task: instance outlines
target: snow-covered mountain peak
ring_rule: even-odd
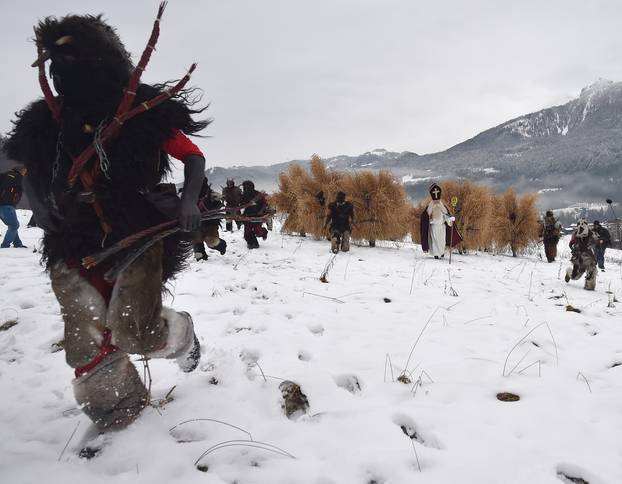
[[[602,94],[614,85],[614,82],[610,80],[602,78],[599,78],[597,81],[585,87],[581,90],[580,97],[581,98],[591,97],[595,95]]]
[[[502,132],[506,132],[526,138],[539,138],[558,135],[565,136],[581,126],[587,121],[592,119],[603,107],[622,104],[622,83],[600,78],[597,81],[583,88],[579,96],[563,105],[545,109],[537,112],[528,114],[505,123],[499,127]]]

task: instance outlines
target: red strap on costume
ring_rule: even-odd
[[[196,155],[203,156],[202,151],[182,132],[178,129],[175,129],[172,137],[167,140],[161,147],[167,154],[181,161],[192,155]]]
[[[105,329],[103,335],[103,340],[98,353],[90,362],[83,366],[75,368],[75,377],[79,378],[90,371],[98,365],[106,356],[115,352],[118,348],[111,344],[111,337],[112,335],[110,329]]]
[[[114,282],[108,282],[105,278],[105,274],[110,267],[109,263],[102,264],[88,269],[82,266],[79,259],[69,259],[64,261],[69,268],[73,268],[78,269],[80,276],[84,279],[101,294],[107,304],[109,303],[111,298]]]

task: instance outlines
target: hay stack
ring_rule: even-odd
[[[421,244],[421,232],[420,230],[421,216],[429,201],[424,199],[415,206],[410,209],[409,217],[411,230],[411,238],[413,242],[417,244]]]
[[[282,228],[282,232],[287,233],[304,233],[304,227],[301,223],[298,213],[296,186],[300,183],[299,179],[306,175],[301,166],[297,164],[292,164],[286,173],[279,174],[279,191],[275,192],[271,197],[271,202],[276,208],[278,213],[285,216]]]
[[[306,232],[311,234],[315,239],[320,239],[326,237],[326,230],[323,229],[327,213],[327,206],[335,197],[336,192],[339,191],[339,186],[342,176],[339,172],[328,170],[319,156],[313,155],[310,164],[310,173],[304,172],[304,176],[299,177],[295,186],[295,191],[297,198],[297,207],[299,220]],[[323,194],[324,200],[323,204],[318,195]]]
[[[353,227],[353,239],[374,241],[378,239],[395,240],[401,239],[409,232],[410,212],[411,206],[402,185],[388,172],[362,172],[350,174],[327,169],[324,162],[315,154],[311,160],[309,173],[297,164],[291,165],[288,171],[279,175],[279,190],[271,197],[278,211],[286,216],[282,230],[286,232],[307,232],[317,239],[327,236],[324,226],[327,214],[328,204],[334,201],[338,191],[344,191],[354,206],[358,223]],[[324,204],[319,196],[320,192],[323,196]]]
[[[347,199],[353,203],[357,222],[353,229],[352,237],[356,240],[399,240],[406,236],[409,230],[410,212],[411,207],[403,187],[389,171],[374,172],[364,171],[346,175],[341,182],[342,189],[347,195]]]
[[[442,183],[443,193],[443,199],[445,203],[456,218],[456,225],[463,238],[462,250],[476,249],[483,250],[490,249],[492,245],[492,233],[493,193],[486,185],[473,183],[469,180],[458,181],[450,180]],[[451,206],[451,199],[455,196],[458,202],[455,208]]]
[[[493,224],[494,231],[493,237],[497,250],[501,251],[509,249],[514,257],[525,250],[530,244],[538,241],[538,212],[536,208],[537,195],[532,193],[525,194],[521,197],[517,197],[515,192],[510,189],[499,197],[495,197],[494,203]]]

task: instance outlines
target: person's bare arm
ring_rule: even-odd
[[[194,231],[199,227],[201,220],[201,216],[200,211],[197,205],[200,192],[204,176],[205,164],[205,160],[203,156],[197,155],[191,155],[183,160],[184,164],[184,183],[179,214],[179,222],[180,226],[183,231]]]

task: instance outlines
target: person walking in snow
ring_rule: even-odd
[[[567,269],[565,277],[566,284],[571,280],[579,280],[584,273],[586,275],[584,289],[589,290],[595,290],[597,273],[596,264],[596,259],[591,248],[595,241],[593,232],[589,229],[589,225],[585,219],[582,219],[577,222],[577,226],[573,232],[569,246],[572,252],[571,260],[572,266]]]
[[[222,190],[222,197],[228,210],[229,214],[236,214],[235,210],[242,204],[242,191],[239,187],[235,185],[235,181],[232,179],[226,179],[226,186]],[[233,220],[229,217],[226,221],[226,232],[233,232]],[[237,228],[240,229],[240,224],[236,221]]]
[[[601,271],[605,272],[604,261],[604,257],[606,249],[611,246],[611,234],[606,228],[602,226],[598,220],[593,221],[593,230],[595,237],[594,251],[598,267]]]
[[[114,29],[98,16],[47,17],[35,27],[39,80],[44,96],[19,113],[6,147],[9,157],[24,163],[28,172],[23,184],[38,225],[44,230],[43,256],[64,322],[64,347],[67,362],[74,370],[73,390],[78,403],[100,432],[124,428],[135,420],[149,401],[149,393],[128,355],[175,359],[183,371],[193,371],[199,363],[200,347],[190,314],[162,306],[163,284],[179,273],[190,247],[189,233],[199,227],[201,217],[197,203],[203,177],[205,160],[200,150],[185,135],[200,132],[209,122],[191,119],[198,111],[189,105],[182,89],[190,76],[167,88],[140,83],[140,77],[156,44],[160,18],[165,7],[162,3],[149,44],[136,68]],[[92,255],[137,232],[175,219],[181,231],[154,243],[124,266],[129,248],[110,257],[97,266],[84,262]],[[170,169],[169,155],[184,162],[184,191],[180,200],[174,192],[154,193],[154,189]],[[49,60],[56,96],[47,82],[45,63]],[[112,280],[107,271],[123,266]]]
[[[267,205],[267,199],[265,194],[256,190],[253,181],[247,180],[242,183],[243,190],[242,195],[242,204],[247,205],[244,211],[244,216],[254,218],[262,217],[266,213]],[[261,221],[244,221],[244,238],[249,249],[255,249],[259,248],[258,236],[266,241],[268,232],[263,226]]]
[[[545,214],[544,220],[541,222],[540,229],[540,237],[543,241],[545,249],[545,254],[548,262],[551,263],[555,261],[557,254],[557,247],[561,233],[561,224],[554,216],[553,211],[549,210]]]
[[[199,261],[209,259],[205,249],[205,245],[211,249],[218,251],[222,255],[226,254],[227,243],[219,237],[220,220],[204,220],[201,224],[194,241],[194,252],[195,260]],[[217,193],[212,190],[207,178],[208,177],[204,177],[199,197],[199,207],[202,211],[218,209],[222,207],[222,202]]]
[[[346,200],[346,195],[342,190],[336,193],[336,199],[328,205],[328,212],[324,227],[329,229],[331,244],[331,251],[336,254],[340,250],[343,252],[348,252],[350,248],[350,238],[352,227],[356,222],[354,207],[352,203]]]
[[[455,217],[451,216],[448,208],[442,200],[442,189],[438,184],[434,183],[430,187],[429,191],[431,200],[425,208],[421,216],[420,223],[421,244],[424,252],[429,252],[435,259],[444,258],[446,247],[453,248],[462,242],[462,237],[454,226]]]
[[[22,180],[26,173],[26,169],[22,167],[12,169],[0,175],[0,219],[7,227],[7,231],[0,246],[0,248],[8,248],[12,245],[16,248],[27,248],[20,239],[18,231],[19,227],[19,223],[16,212],[16,207],[20,201],[23,193]]]

